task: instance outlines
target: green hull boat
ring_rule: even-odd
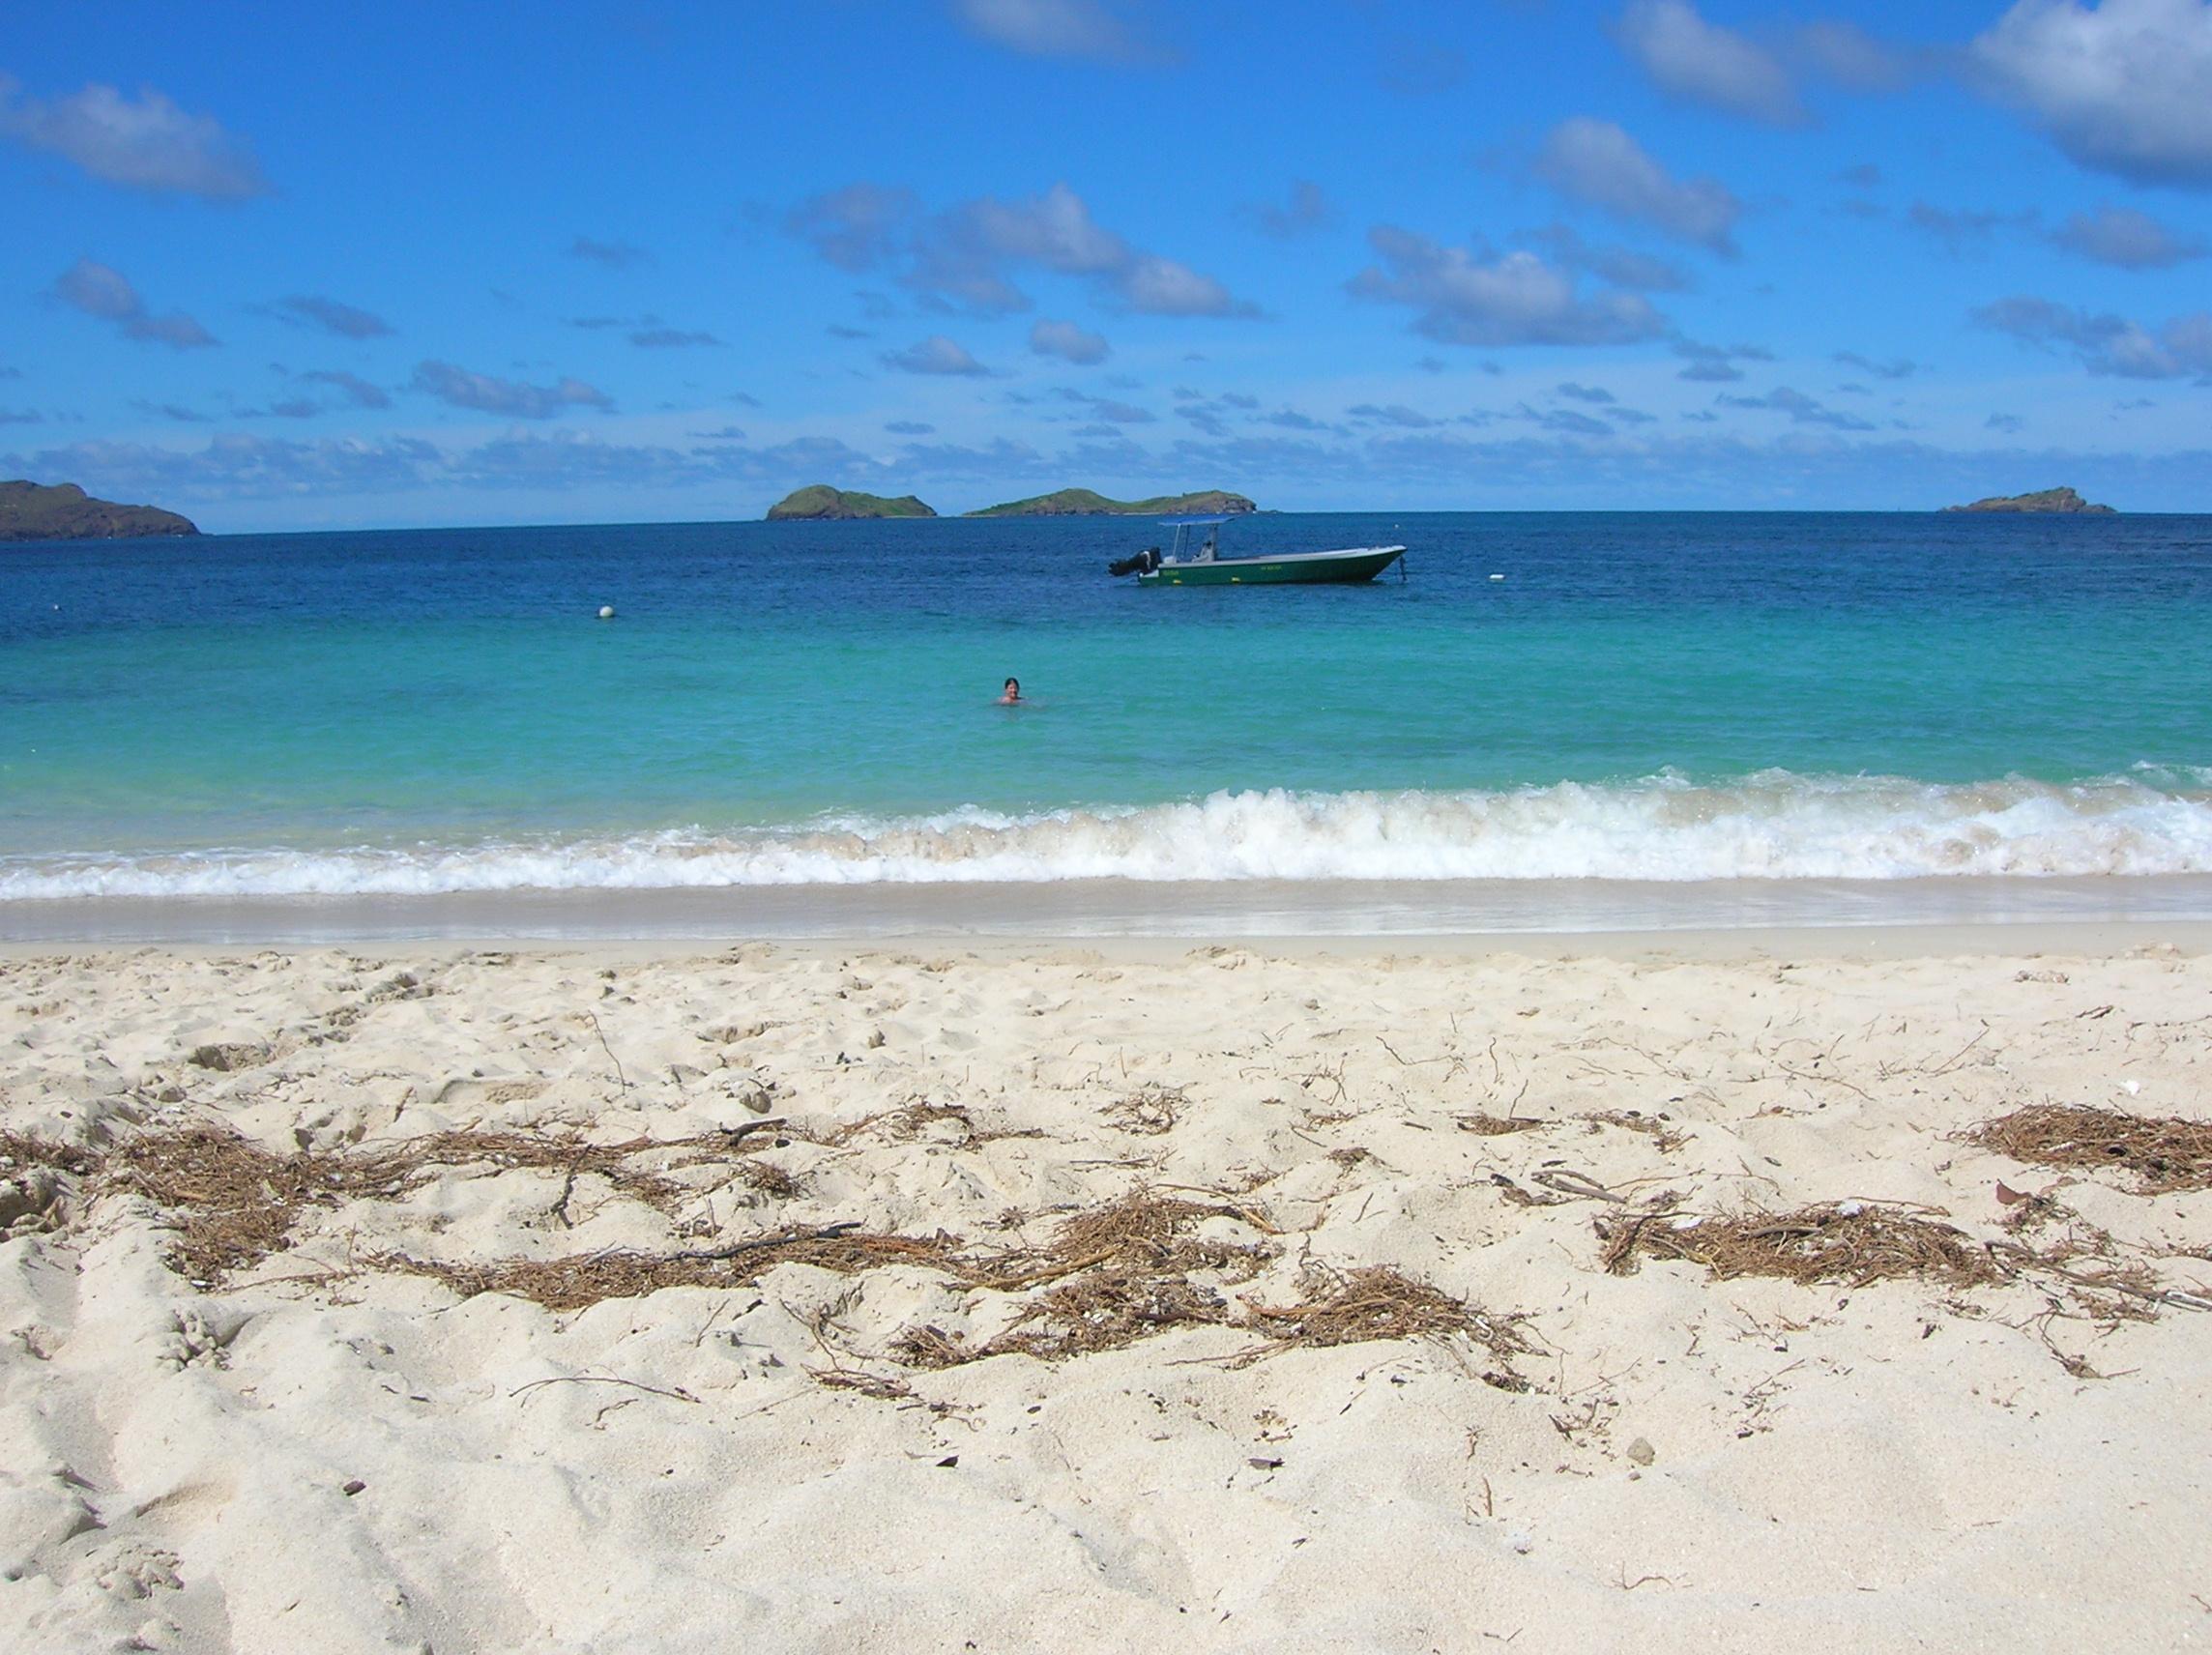
[[[1216,535],[1221,518],[1186,520],[1169,525],[1177,530],[1173,553],[1163,558],[1155,548],[1109,566],[1111,574],[1133,574],[1142,586],[1208,586],[1278,584],[1352,584],[1369,581],[1404,556],[1405,546],[1376,546],[1227,559],[1217,555]],[[1189,546],[1193,528],[1208,530],[1195,549]]]
[[[1356,583],[1371,580],[1403,555],[1404,547],[1351,549],[1272,557],[1200,561],[1182,565],[1164,563],[1158,569],[1137,576],[1140,585],[1200,585]]]

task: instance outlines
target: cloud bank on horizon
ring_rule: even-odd
[[[2202,285],[2212,221],[2212,0],[2028,0],[1895,10],[1839,0],[1819,13],[1729,0],[1377,9],[1315,0],[1177,11],[1150,0],[931,0],[538,30],[406,2],[363,29],[304,15],[295,30],[207,44],[183,18],[90,43],[68,7],[30,3],[0,44],[0,202],[40,232],[0,247],[0,470],[184,507],[217,528],[754,514],[787,488],[819,479],[961,506],[1072,482],[1127,494],[1224,485],[1286,508],[1904,507],[2066,480],[2142,508],[2212,508],[2212,319]],[[426,67],[418,43],[433,19],[451,47]]]

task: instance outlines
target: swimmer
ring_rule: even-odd
[[[996,704],[1004,706],[1022,705],[1022,697],[1018,679],[1009,676],[1004,682],[1002,695]]]

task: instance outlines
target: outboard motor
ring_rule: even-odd
[[[1111,575],[1117,577],[1149,572],[1156,569],[1160,563],[1160,553],[1158,547],[1151,547],[1143,552],[1110,563],[1108,566]]]

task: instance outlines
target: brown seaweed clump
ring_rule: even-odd
[[[908,1328],[893,1344],[891,1356],[910,1367],[940,1368],[1013,1352],[1050,1361],[1120,1349],[1176,1327],[1237,1326],[1259,1334],[1261,1342],[1228,1359],[1242,1363],[1294,1349],[1384,1340],[1468,1336],[1502,1359],[1526,1349],[1514,1318],[1496,1317],[1385,1268],[1309,1272],[1303,1296],[1290,1305],[1238,1305],[1223,1291],[1251,1281],[1279,1254],[1268,1219],[1231,1198],[1206,1202],[1143,1189],[1062,1217],[1046,1242],[976,1251],[954,1236],[869,1233],[851,1221],[775,1231],[714,1246],[663,1252],[619,1249],[546,1258],[453,1263],[391,1250],[355,1259],[354,1266],[433,1279],[462,1297],[503,1292],[561,1313],[676,1287],[749,1287],[782,1264],[804,1264],[848,1277],[897,1264],[929,1269],[971,1291],[1015,1298],[1012,1318],[995,1337],[976,1343],[933,1326]],[[366,1149],[280,1153],[215,1125],[196,1125],[102,1149],[81,1149],[0,1134],[0,1171],[89,1193],[130,1192],[161,1208],[171,1231],[170,1263],[197,1286],[213,1287],[290,1246],[305,1214],[353,1200],[396,1201],[450,1168],[528,1169],[567,1175],[555,1216],[564,1218],[580,1176],[667,1214],[699,1191],[669,1173],[709,1164],[768,1193],[790,1193],[789,1176],[765,1161],[754,1178],[742,1132],[676,1141],[594,1145],[572,1135],[462,1129]],[[943,1122],[970,1131],[965,1110],[924,1105],[859,1125],[897,1140]],[[888,1397],[908,1395],[898,1379],[855,1379],[833,1364],[834,1383]],[[1245,1234],[1208,1226],[1223,1219]]]
[[[1538,1118],[1515,1116],[1499,1117],[1479,1112],[1458,1117],[1456,1122],[1460,1129],[1483,1136],[1502,1136],[1539,1128],[1551,1123]]]
[[[1481,1345],[1502,1362],[1532,1350],[1519,1329],[1520,1318],[1487,1313],[1428,1284],[1413,1281],[1393,1269],[1376,1266],[1340,1273],[1320,1271],[1299,1302],[1286,1306],[1247,1305],[1242,1323],[1266,1334],[1266,1342],[1233,1359],[1239,1365],[1293,1349],[1331,1347],[1353,1343],[1464,1336]]]
[[[1641,1259],[1683,1260],[1703,1265],[1718,1280],[1756,1275],[1806,1284],[1837,1282],[1855,1288],[1893,1278],[1932,1281],[1956,1289],[1994,1283],[2007,1278],[1984,1246],[1954,1227],[1907,1210],[1858,1202],[1808,1205],[1788,1212],[1755,1211],[1737,1215],[1682,1216],[1625,1213],[1597,1220],[1606,1268],[1614,1274],[1632,1274]]]
[[[2144,1118],[2089,1106],[2041,1104],[2026,1106],[1986,1122],[1965,1136],[1969,1142],[2026,1164],[2071,1170],[2112,1169],[2133,1177],[2139,1194],[2151,1195],[2212,1188],[2212,1123],[2173,1118]]]
[[[806,1264],[847,1276],[896,1263],[955,1270],[958,1264],[957,1243],[949,1236],[913,1237],[859,1232],[848,1226],[828,1226],[816,1230],[788,1232],[716,1248],[659,1254],[624,1249],[538,1260],[508,1259],[478,1264],[452,1263],[388,1252],[362,1261],[371,1267],[430,1278],[463,1297],[494,1292],[526,1299],[556,1312],[585,1309],[610,1298],[641,1297],[672,1287],[731,1288],[751,1285],[780,1264]]]
[[[1271,1243],[1196,1237],[1191,1229],[1206,1218],[1228,1217],[1267,1234],[1271,1228],[1240,1208],[1170,1199],[1142,1191],[1065,1220],[1048,1247],[1001,1260],[996,1273],[975,1277],[975,1287],[1014,1292],[1051,1281],[1004,1331],[984,1343],[970,1343],[934,1326],[910,1328],[894,1343],[893,1355],[913,1366],[939,1368],[1012,1352],[1052,1360],[1123,1348],[1172,1327],[1223,1326],[1257,1332],[1262,1340],[1226,1359],[1239,1366],[1286,1351],[1358,1343],[1465,1336],[1483,1346],[1501,1362],[1529,1350],[1516,1318],[1497,1316],[1386,1267],[1309,1271],[1300,1300],[1288,1305],[1234,1304],[1220,1289],[1250,1280],[1277,1255]]]
[[[716,1164],[767,1195],[789,1194],[797,1185],[780,1168],[748,1160],[742,1139],[725,1133],[663,1143],[640,1138],[602,1146],[572,1135],[460,1128],[373,1148],[337,1152],[275,1152],[245,1137],[211,1125],[195,1125],[174,1132],[145,1135],[102,1152],[72,1150],[71,1171],[98,1187],[138,1194],[168,1212],[175,1230],[169,1252],[173,1264],[197,1285],[214,1285],[287,1247],[304,1212],[352,1200],[396,1201],[451,1169],[533,1170],[566,1175],[561,1216],[579,1176],[596,1176],[617,1193],[668,1214],[700,1192],[668,1175],[673,1169]],[[665,1171],[638,1164],[639,1157],[657,1151],[669,1164]]]
[[[1234,1207],[1138,1191],[1101,1206],[1071,1214],[1041,1248],[1013,1250],[977,1266],[967,1277],[974,1287],[1014,1293],[1042,1287],[1005,1330],[985,1343],[970,1343],[932,1325],[909,1329],[894,1343],[894,1353],[912,1365],[937,1368],[1016,1351],[1047,1360],[1120,1349],[1173,1327],[1226,1324],[1233,1313],[1219,1287],[1249,1280],[1275,1255],[1272,1245],[1202,1237],[1191,1233],[1207,1218],[1227,1217],[1265,1231],[1252,1214]]]
[[[210,1126],[192,1126],[177,1132],[135,1139],[107,1152],[97,1176],[107,1188],[139,1194],[170,1214],[176,1230],[168,1250],[171,1264],[196,1285],[210,1286],[287,1246],[299,1218],[308,1206],[331,1204],[336,1197],[333,1169],[324,1157],[304,1153],[280,1156],[237,1134]]]

